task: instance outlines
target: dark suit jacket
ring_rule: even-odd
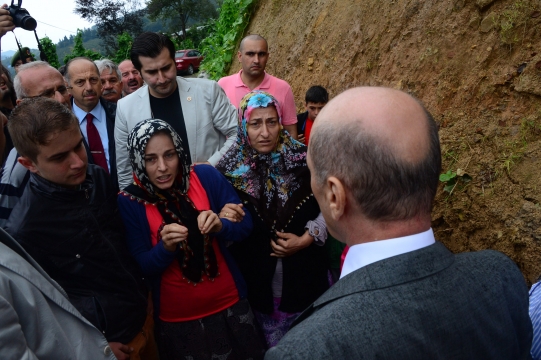
[[[308,111],[305,112],[297,115],[297,134],[300,135],[304,135],[304,129],[305,123],[308,117]]]
[[[267,352],[265,359],[499,359],[530,359],[529,353],[532,339],[532,328],[528,313],[528,290],[523,277],[515,264],[505,255],[491,250],[453,255],[439,242],[433,245],[371,264],[348,275],[340,280],[301,314],[278,345]]]
[[[100,102],[102,106],[105,110],[106,116],[106,121],[109,145],[109,151],[110,177],[113,188],[115,192],[119,191],[117,171],[116,164],[116,149],[114,135],[115,124],[116,110],[116,104],[107,101],[100,97]],[[86,150],[89,164],[95,164],[92,156],[86,139],[83,139],[84,145]],[[73,97],[71,100],[73,105]]]

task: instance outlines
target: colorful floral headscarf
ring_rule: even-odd
[[[309,175],[306,163],[306,146],[292,138],[287,131],[283,130],[281,122],[281,107],[277,100],[268,93],[260,91],[252,91],[242,98],[239,109],[238,128],[236,142],[226,153],[216,166],[219,171],[224,174],[230,183],[237,189],[247,194],[256,200],[258,211],[269,221],[273,222],[279,216],[286,213],[282,211],[287,207],[286,203],[292,198],[294,193],[301,188],[310,190]],[[267,154],[260,154],[251,146],[247,131],[247,124],[254,109],[259,108],[265,108],[271,106],[276,107],[281,129],[279,133],[275,149]]]

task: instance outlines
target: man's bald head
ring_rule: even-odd
[[[267,40],[263,37],[257,34],[250,34],[252,35],[248,35],[242,39],[239,48],[239,52],[242,52],[243,50],[243,45],[244,45],[246,41],[264,41],[266,45],[267,50],[268,52],[268,44]]]
[[[386,88],[368,87],[349,89],[335,98],[322,109],[312,130],[310,145],[310,156],[313,162],[316,180],[321,184],[331,175],[341,179],[365,216],[373,220],[385,221],[404,220],[420,215],[429,215],[436,191],[441,165],[441,157],[437,127],[431,116],[418,101],[403,92]]]

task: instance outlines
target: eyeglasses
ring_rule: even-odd
[[[54,98],[57,91],[58,92],[63,96],[66,96],[68,92],[68,88],[66,86],[62,85],[58,87],[53,89],[48,89],[46,90],[40,94],[35,96],[26,96],[23,98],[35,98],[39,97],[50,98]]]

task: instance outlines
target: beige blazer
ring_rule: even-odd
[[[192,163],[208,161],[211,165],[215,165],[235,141],[237,130],[237,114],[236,109],[229,101],[222,88],[214,81],[205,79],[176,77],[187,134]],[[148,85],[143,86],[135,92],[119,100],[117,106],[115,125],[115,137],[118,178],[120,189],[126,188],[132,181],[132,172],[127,149],[127,139],[130,132],[140,121],[152,118]]]

